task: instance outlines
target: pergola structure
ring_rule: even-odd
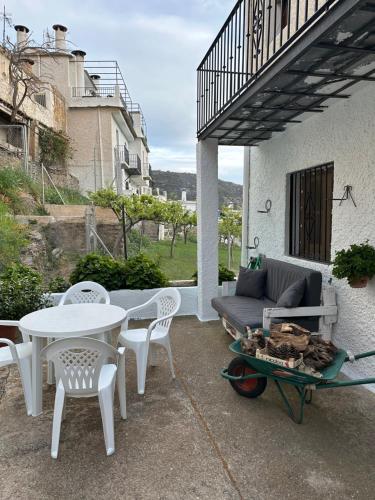
[[[349,99],[352,86],[363,81],[375,81],[375,2],[364,0],[309,1],[239,0],[198,68],[197,112],[198,116],[197,177],[198,217],[198,254],[199,316],[203,321],[217,317],[210,304],[211,298],[217,295],[217,279],[218,255],[217,246],[212,244],[218,237],[218,203],[217,199],[218,145],[255,146],[291,126],[295,126],[316,113],[321,113],[337,100]],[[246,147],[244,185],[248,174],[249,153]],[[249,209],[244,201],[244,218]]]

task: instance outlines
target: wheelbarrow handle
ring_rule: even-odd
[[[228,374],[228,368],[223,368],[220,372],[221,376],[226,379],[228,380],[232,380],[233,381],[254,379],[261,378],[265,377],[264,373],[263,375],[259,373],[250,374],[242,376],[235,376]]]
[[[374,351],[370,351],[362,353],[355,355],[354,356],[354,360],[356,360],[372,356],[375,356],[375,349]],[[345,362],[349,361],[350,360],[349,356],[345,358]]]

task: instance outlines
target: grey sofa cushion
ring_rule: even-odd
[[[284,291],[276,303],[276,307],[280,307],[291,308],[299,306],[303,297],[306,285],[306,280],[303,278],[295,282]]]
[[[244,296],[253,298],[257,299],[261,299],[265,293],[265,285],[266,281],[267,271],[263,270],[254,270],[241,267],[240,266],[240,270],[237,282],[236,289],[236,296]]]
[[[230,324],[240,331],[246,334],[246,327],[248,326],[252,328],[262,327],[263,321],[263,308],[268,307],[275,307],[275,303],[267,298],[260,300],[243,296],[226,296],[212,299],[212,307],[218,312],[220,316],[226,318]]]
[[[319,306],[321,293],[322,281],[322,277],[320,272],[300,266],[295,265],[282,261],[266,258],[262,258],[262,268],[267,269],[266,296],[271,300],[277,302],[279,298],[286,289],[296,281],[305,277],[306,283],[305,290],[301,302],[298,306]],[[319,317],[292,318],[294,322],[312,331],[318,331],[319,327]],[[291,321],[290,317],[287,321]]]
[[[320,301],[322,278],[321,273],[311,269],[298,266],[282,261],[267,258],[263,258],[262,263],[262,268],[267,270],[267,278],[265,296],[276,303],[284,291],[297,280],[305,278],[306,282],[305,290],[301,301],[300,306],[316,306],[320,305]]]

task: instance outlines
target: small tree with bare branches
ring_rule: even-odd
[[[48,77],[46,74],[43,80],[35,74],[31,68],[33,61],[30,54],[38,53],[42,55],[47,55],[53,58],[53,52],[56,52],[56,49],[52,49],[48,43],[44,43],[40,45],[36,44],[30,37],[27,37],[24,42],[18,43],[13,43],[8,38],[5,45],[5,49],[9,62],[9,82],[11,94],[12,106],[12,110],[10,118],[11,123],[17,122],[17,118],[24,102],[28,99],[32,100],[34,96],[44,90],[50,89],[47,82]]]

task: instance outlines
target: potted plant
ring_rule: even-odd
[[[4,320],[9,320],[18,321],[25,315],[49,305],[49,299],[45,292],[42,277],[39,273],[27,266],[20,264],[11,264],[0,276],[0,318]],[[15,342],[17,334],[17,328],[10,326],[0,326],[0,337],[9,339]]]
[[[375,248],[369,244],[367,239],[367,241],[361,244],[352,244],[349,248],[338,251],[333,262],[333,268],[332,273],[336,278],[340,279],[347,278],[349,285],[353,288],[363,288],[367,286],[368,282],[375,274]]]

